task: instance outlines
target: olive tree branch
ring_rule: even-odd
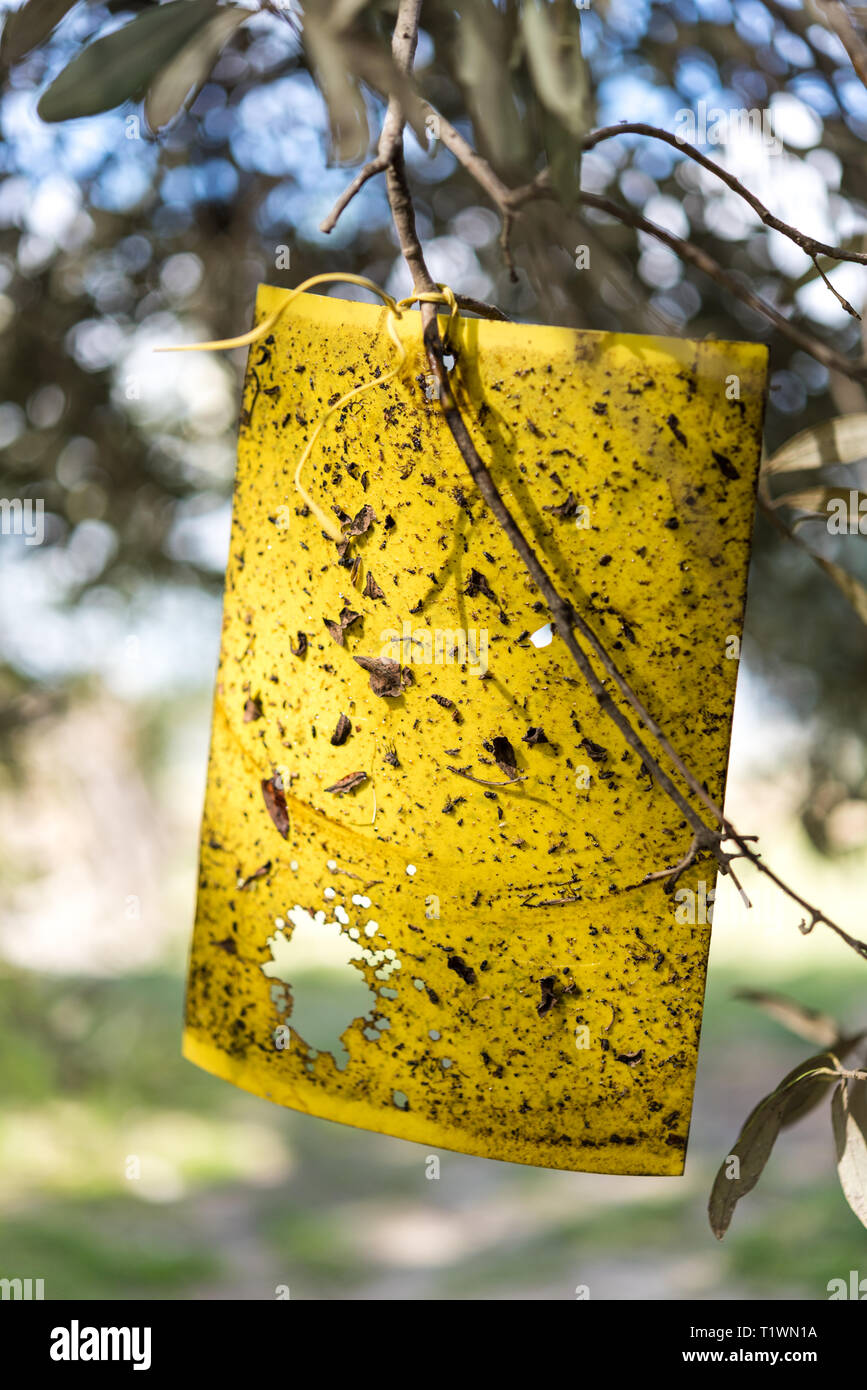
[[[701,248],[690,241],[676,236],[629,208],[624,207],[602,196],[581,191],[579,201],[584,205],[606,213],[617,220],[653,237],[668,247],[683,261],[693,265],[773,324],[786,337],[831,370],[839,371],[856,380],[867,380],[867,360],[853,361],[793,324],[778,310],[741,282],[739,278],[723,267]]]
[[[581,190],[577,196],[579,204],[591,207],[662,242],[685,263],[691,264],[772,323],[780,332],[831,370],[837,370],[857,380],[867,380],[867,359],[855,362],[790,322],[778,309],[769,304],[694,242],[676,236],[631,209],[602,196]],[[670,133],[641,122],[602,128],[587,137],[583,147],[588,150],[601,141],[625,133],[643,134],[664,140],[716,175],[751,206],[766,226],[788,237],[809,255],[822,278],[848,313],[859,318],[853,307],[836,291],[816,261],[819,254],[843,261],[867,264],[867,254],[827,244],[807,236],[772,214],[738,179],[699,151],[681,143]],[[447,119],[438,114],[440,139],[481,186],[499,209],[504,222],[501,240],[510,272],[514,271],[509,244],[511,228],[521,209],[532,200],[556,197],[545,169],[529,184],[514,189],[505,184],[488,163]]]
[[[636,134],[663,141],[695,161],[723,182],[749,205],[765,225],[789,238],[812,258],[821,254],[839,261],[850,261],[867,266],[867,254],[827,244],[803,233],[798,229],[772,214],[768,208],[729,171],[694,147],[681,141],[677,136],[661,128],[641,122],[624,122],[612,126],[602,127],[588,135],[582,143],[582,147],[586,152],[606,140],[625,134]]]
[[[867,87],[867,44],[854,25],[850,14],[845,5],[839,0],[816,0],[815,10],[839,39],[845,49],[855,71],[862,83]]]
[[[547,604],[557,631],[600,707],[682,815],[692,832],[691,846],[678,864],[664,873],[669,892],[680,874],[704,852],[712,853],[721,872],[730,874],[737,883],[731,864],[736,859],[745,858],[805,911],[804,932],[824,923],[862,957],[867,960],[867,947],[803,898],[766,865],[750,842],[756,837],[741,836],[673,748],[587,622],[557,588],[507,506],[473,442],[453,392],[444,359],[446,354],[434,302],[420,303],[424,347],[437,385],[439,406],[467,470]],[[414,208],[405,168],[402,138],[404,120],[399,98],[391,96],[378,148],[378,161],[384,161],[388,199],[401,250],[418,296],[437,293],[417,232]],[[708,812],[710,824],[699,814],[657,760],[638,731],[615,702],[577,638],[576,629],[635,714],[638,725],[648,729],[692,793]],[[523,189],[509,191],[486,162],[464,141],[460,151],[499,206],[511,213],[533,197],[550,194],[544,173]],[[401,73],[411,74],[417,38],[421,0],[400,0],[391,51]],[[589,204],[604,207],[608,200],[582,194]],[[645,884],[661,876],[656,872],[645,877]],[[723,848],[728,842],[737,847],[733,852]]]

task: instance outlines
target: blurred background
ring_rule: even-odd
[[[554,1173],[444,1153],[434,1181],[423,1148],[282,1111],[199,1072],[179,1058],[184,962],[193,919],[196,866],[244,354],[153,356],[152,347],[245,331],[258,282],[291,285],[321,270],[350,270],[407,293],[381,180],[369,182],[329,237],[317,229],[350,175],[329,163],[328,121],[289,5],[266,5],[235,32],[189,109],[154,139],[133,104],[90,118],[46,125],[35,112],[39,92],[88,40],[149,6],[123,1],[74,5],[47,43],[5,69],[0,108],[0,496],[44,502],[44,540],[0,534],[0,1275],[44,1278],[47,1298],[273,1298],[282,1285],[297,1299],[569,1299],[585,1284],[594,1298],[825,1298],[827,1281],[867,1267],[867,1240],[838,1189],[828,1117],[820,1110],[786,1135],[722,1245],[711,1236],[704,1208],[713,1176],[751,1106],[811,1049],[732,994],[739,987],[777,989],[867,1027],[866,966],[828,933],[800,936],[796,907],[751,881],[752,911],[724,886],[719,892],[695,1113],[684,1180]],[[642,119],[672,130],[684,109],[759,109],[774,138],[738,130],[709,150],[780,216],[821,239],[867,250],[867,92],[822,10],[774,0],[595,0],[580,16],[593,126]],[[768,860],[853,932],[864,937],[867,855],[865,626],[809,555],[758,518],[726,807],[741,831],[760,832]],[[654,240],[588,211],[576,230],[542,208],[515,230],[516,283],[501,260],[498,216],[441,144],[427,152],[407,133],[405,154],[433,275],[524,320],[638,332],[763,339],[772,349],[767,449],[830,417],[867,411],[864,385],[828,370]],[[857,355],[861,326],[828,291],[803,251],[764,227],[741,200],[670,146],[624,135],[583,157],[582,182],[696,242],[821,341]],[[498,70],[477,40],[494,6],[424,3],[417,67],[420,90],[468,135],[491,147],[478,85]],[[821,520],[798,531],[819,552],[867,580],[864,536],[829,537]],[[830,279],[857,310],[865,303],[865,270],[845,264]],[[387,36],[394,11],[373,6],[369,32]],[[866,485],[857,462],[834,481]],[[575,269],[576,244],[589,247],[589,269]],[[383,107],[365,95],[374,130]]]

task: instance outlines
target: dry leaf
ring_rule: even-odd
[[[261,781],[261,789],[266,808],[277,830],[284,839],[288,836],[290,824],[286,802],[282,787],[278,778],[274,777],[270,779]]]
[[[330,786],[325,788],[325,791],[337,795],[343,795],[353,790],[367,780],[367,773],[363,771],[356,771],[346,775]]]
[[[345,606],[341,611],[338,621],[334,621],[327,618],[323,620],[325,626],[336,643],[341,646],[345,646],[345,632],[347,628],[360,619],[362,615]]]
[[[347,538],[360,536],[365,533],[376,520],[376,516],[370,504],[365,504],[349,523],[345,534]]]
[[[385,600],[385,594],[374,578],[371,572],[368,571],[365,584],[363,591],[363,596],[375,600]]]
[[[342,746],[346,741],[351,731],[351,722],[345,714],[341,713],[338,719],[335,730],[331,737],[330,741],[333,746]]]
[[[376,658],[357,656],[353,658],[370,676],[370,688],[376,696],[395,698],[400,696],[405,688],[415,682],[412,671],[390,658]]]

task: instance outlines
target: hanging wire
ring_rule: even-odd
[[[382,300],[387,312],[387,330],[398,354],[397,362],[389,371],[350,390],[331,405],[317,421],[297,463],[293,480],[296,490],[329,537],[338,544],[345,539],[341,528],[319,505],[306,489],[302,481],[302,472],[323,429],[330,417],[366,391],[376,386],[385,386],[398,375],[407,359],[407,350],[397,330],[397,321],[413,303],[444,303],[449,309],[447,339],[460,310],[454,293],[447,285],[438,285],[436,292],[418,293],[396,301],[381,287],[366,277],[347,272],[319,274],[309,278],[293,289],[273,312],[247,333],[234,338],[155,348],[159,352],[190,351],[215,351],[244,347],[254,344],[271,332],[294,300],[306,290],[323,283],[344,282],[368,289]]]

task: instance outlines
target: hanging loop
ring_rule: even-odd
[[[407,350],[397,330],[397,321],[413,303],[444,303],[449,309],[448,334],[456,317],[460,312],[454,292],[447,285],[438,285],[437,292],[415,294],[397,301],[371,279],[348,272],[317,274],[294,288],[274,311],[247,333],[234,338],[155,348],[159,352],[184,351],[218,351],[249,346],[258,342],[272,331],[292,302],[306,290],[323,283],[344,282],[369,290],[381,299],[387,311],[387,331],[397,351],[397,362],[388,372],[358,386],[343,395],[326,410],[316,423],[296,466],[293,482],[297,492],[330,538],[338,544],[344,540],[343,532],[334,519],[325,512],[305,488],[300,477],[315,444],[330,417],[364,392],[374,387],[386,385],[398,375],[407,358]]]

